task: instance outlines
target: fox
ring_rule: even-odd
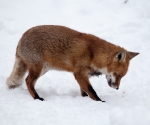
[[[26,72],[28,72],[27,76],[25,80],[27,88],[33,99],[38,99],[44,102],[44,98],[40,97],[34,88],[37,80],[47,72],[50,70],[54,70],[72,72],[80,88],[81,94],[82,97],[88,96],[92,99],[96,101],[100,101],[104,102],[106,101],[101,100],[93,88],[89,80],[90,76],[98,76],[102,74],[105,75],[109,86],[117,90],[119,89],[121,78],[124,77],[128,70],[130,60],[139,54],[138,52],[131,52],[119,46],[113,44],[105,40],[91,34],[85,33],[80,32],[64,26],[56,25],[42,25],[36,26],[31,28],[24,33],[18,43],[16,50],[16,56],[14,66],[12,72],[6,81],[7,86],[11,89],[17,87],[22,84],[23,80],[25,76]]]

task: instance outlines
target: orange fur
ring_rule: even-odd
[[[139,53],[133,53],[129,52],[123,48],[110,43],[93,35],[79,32],[68,28],[63,26],[46,25],[34,27],[25,32],[19,42],[17,47],[16,54],[16,60],[21,60],[20,62],[16,61],[14,68],[10,77],[8,78],[7,83],[10,88],[19,85],[20,83],[16,84],[15,78],[22,78],[22,74],[24,74],[26,70],[21,70],[21,75],[15,75],[20,71],[19,68],[15,68],[16,65],[22,69],[22,65],[28,69],[29,73],[26,79],[27,88],[34,99],[45,100],[42,98],[40,98],[34,88],[35,83],[38,78],[49,70],[52,69],[68,71],[73,73],[80,86],[82,96],[86,96],[88,95],[94,100],[101,101],[92,87],[89,81],[89,74],[96,74],[96,72],[102,73],[106,74],[107,79],[110,86],[114,88],[119,88],[120,80],[126,73],[128,69],[130,59],[137,55]]]

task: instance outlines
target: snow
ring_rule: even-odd
[[[150,125],[150,91],[149,76],[150,72],[149,68],[150,60],[149,56],[150,52],[149,45],[150,47],[150,0],[130,0],[125,4],[125,0],[78,0],[74,1],[66,0],[38,0],[34,1],[28,0],[25,1],[21,0],[0,0],[0,80],[0,125],[42,125],[40,124],[49,125],[84,125],[82,124],[91,125]],[[38,80],[36,85],[36,89],[40,96],[47,100],[43,102],[41,101],[32,99],[24,82],[22,86],[13,90],[8,89],[5,83],[12,70],[15,57],[15,50],[18,42],[23,33],[28,29],[34,26],[48,24],[64,25],[79,31],[93,34],[115,44],[123,47],[130,51],[140,52],[140,54],[131,61],[127,75],[122,79],[120,89],[116,91],[108,86],[105,76],[95,77],[91,78],[90,80],[94,88],[101,99],[107,101],[104,103],[94,101],[88,97],[81,97],[79,87],[72,74],[65,72],[51,71],[47,73]]]

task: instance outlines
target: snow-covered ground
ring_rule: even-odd
[[[150,70],[149,66],[150,64],[150,0],[130,0],[125,4],[125,0],[56,0],[0,0],[0,125],[77,125],[150,125],[150,82],[149,84]],[[94,88],[101,99],[107,101],[104,103],[94,101],[88,97],[81,97],[79,87],[72,74],[66,72],[50,71],[39,79],[36,85],[36,89],[40,96],[47,100],[43,102],[32,98],[29,93],[24,82],[22,86],[13,90],[8,89],[5,83],[7,78],[10,74],[14,63],[16,46],[20,38],[25,31],[31,27],[38,25],[42,25],[44,24],[49,24],[64,25],[79,31],[93,34],[106,40],[123,47],[131,51],[139,52],[140,54],[131,61],[127,75],[122,79],[120,89],[117,91],[109,87],[104,76],[90,78],[90,80]]]

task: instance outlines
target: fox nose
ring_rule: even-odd
[[[118,88],[117,86],[116,90],[120,89]]]

